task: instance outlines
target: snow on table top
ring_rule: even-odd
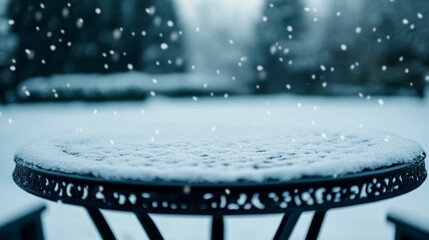
[[[164,129],[160,131],[144,131],[132,134],[95,134],[84,132],[47,137],[23,146],[17,152],[15,158],[27,165],[60,172],[94,176],[109,180],[168,181],[183,181],[191,183],[212,182],[231,182],[239,180],[258,182],[270,179],[285,181],[309,177],[317,177],[338,176],[385,167],[402,163],[411,163],[424,157],[424,150],[416,142],[391,134],[367,130],[347,131],[328,131],[306,130],[294,131],[254,129],[246,129],[232,128],[226,131],[207,129],[202,130],[192,126],[179,127],[179,131]]]

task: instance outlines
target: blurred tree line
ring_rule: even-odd
[[[305,6],[303,1],[277,0],[267,0],[262,15],[267,17],[266,22],[260,22],[257,31],[262,56],[260,63],[265,67],[263,71],[258,73],[263,92],[283,91],[287,89],[293,92],[303,94],[353,94],[357,91],[379,94],[397,94],[403,92],[413,92],[419,96],[423,96],[429,68],[429,28],[429,4],[424,0],[391,0],[376,1],[366,0],[361,1],[335,0],[325,4],[330,5],[327,15],[320,17],[315,8]]]
[[[89,1],[83,0],[68,1],[62,0],[42,2],[27,0],[11,0],[7,5],[3,15],[3,22],[7,25],[5,30],[0,32],[1,51],[0,58],[0,97],[4,100],[10,96],[21,81],[34,76],[49,76],[53,74],[70,73],[108,73],[132,70],[137,70],[153,73],[181,72],[185,70],[180,25],[171,0],[93,0]],[[9,40],[8,44],[2,43]]]
[[[250,62],[255,64],[250,73],[242,74],[251,80],[252,89],[262,93],[291,92],[301,94],[370,94],[392,94],[413,93],[423,97],[425,91],[425,84],[429,79],[429,49],[427,45],[429,38],[429,5],[426,0],[389,0],[375,1],[326,0],[323,5],[327,8],[318,10],[311,6],[311,1],[297,0],[265,0],[260,20],[255,26],[253,46],[234,46],[248,49]],[[43,3],[26,0],[0,1],[0,82],[0,99],[10,99],[8,92],[22,91],[16,88],[20,82],[31,77],[65,73],[109,73],[133,70],[156,73],[184,72],[187,60],[181,31],[182,27],[172,0],[99,0],[51,1]],[[225,36],[209,36],[203,41],[220,41],[226,44]],[[205,44],[201,44],[199,51],[215,52],[219,49],[204,50]],[[226,49],[217,54],[232,54]]]

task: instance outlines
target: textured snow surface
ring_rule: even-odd
[[[16,159],[21,159],[27,164],[62,172],[96,176],[107,179],[122,180],[127,179],[149,181],[154,180],[198,182],[224,182],[241,180],[258,182],[270,179],[279,180],[289,180],[315,176],[339,176],[362,171],[366,169],[375,169],[400,163],[412,162],[421,159],[425,152],[417,143],[392,134],[366,130],[344,131],[321,131],[303,130],[291,132],[252,128],[245,129],[226,127],[218,131],[214,131],[208,127],[197,127],[188,125],[170,127],[166,126],[160,131],[143,130],[138,134],[121,134],[99,135],[85,132],[49,137],[21,147],[16,154]]]

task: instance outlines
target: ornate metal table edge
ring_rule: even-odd
[[[105,181],[81,179],[61,174],[59,175],[17,162],[13,175],[14,180],[18,186],[30,193],[49,200],[79,205],[86,207],[94,221],[102,225],[97,226],[105,239],[113,238],[113,233],[105,230],[104,236],[101,230],[109,226],[102,221],[103,217],[98,209],[107,209],[129,211],[134,212],[137,216],[145,230],[152,231],[151,239],[162,239],[161,235],[147,213],[184,214],[190,214],[213,215],[213,229],[223,230],[223,215],[246,214],[286,213],[277,233],[275,239],[283,239],[290,234],[301,212],[316,210],[307,239],[315,239],[322,223],[325,213],[328,209],[376,201],[393,197],[409,192],[420,186],[426,178],[427,174],[423,157],[420,161],[410,164],[395,166],[356,176],[333,179],[319,179],[315,181],[297,181],[281,184],[222,186],[194,186],[190,185],[178,186],[163,185],[159,186],[113,183]],[[213,230],[212,238],[220,238]]]
[[[420,186],[426,178],[426,171],[423,159],[416,163],[385,169],[357,178],[344,177],[325,181],[323,179],[312,182],[300,182],[296,181],[292,183],[239,186],[194,186],[190,185],[178,186],[167,186],[134,185],[111,183],[104,181],[89,181],[60,176],[35,168],[26,166],[18,162],[13,174],[14,182],[24,190],[30,193],[49,200],[89,207],[140,212],[159,213],[194,214],[222,215],[245,214],[277,213],[296,211],[320,210],[382,200],[406,193]]]

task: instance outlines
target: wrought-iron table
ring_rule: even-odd
[[[290,132],[286,133],[276,129],[272,132],[245,130],[226,129],[215,132],[197,131],[192,125],[192,132],[189,127],[163,129],[163,134],[157,136],[156,141],[150,141],[140,135],[103,136],[80,133],[69,135],[60,135],[40,140],[22,147],[15,156],[16,167],[13,176],[16,183],[27,192],[53,201],[82,206],[86,209],[104,240],[115,238],[100,210],[105,209],[134,212],[150,239],[163,239],[148,213],[173,214],[212,215],[212,239],[224,239],[223,216],[230,215],[281,213],[285,214],[273,239],[288,239],[301,213],[305,211],[315,211],[306,239],[316,239],[326,213],[329,209],[372,202],[394,197],[411,191],[422,184],[427,175],[424,162],[426,155],[418,143],[393,135],[369,131],[349,132],[345,133],[308,131]],[[177,133],[177,129],[185,131]]]
[[[15,159],[16,167],[13,176],[16,183],[27,192],[46,199],[85,207],[91,217],[103,239],[116,239],[99,209],[107,209],[134,212],[150,239],[163,239],[160,233],[148,213],[213,215],[211,239],[223,239],[223,215],[279,213],[285,214],[273,239],[288,239],[301,213],[305,211],[316,211],[307,234],[307,239],[316,239],[326,213],[329,209],[372,202],[394,197],[408,192],[420,186],[426,178],[424,156],[410,164],[401,164],[376,170],[363,172],[339,177],[314,177],[288,181],[268,181],[261,183],[242,182],[238,181],[234,183],[206,183],[190,184],[185,182],[139,181],[109,181],[94,177],[50,171],[38,167],[22,164],[22,159]]]

